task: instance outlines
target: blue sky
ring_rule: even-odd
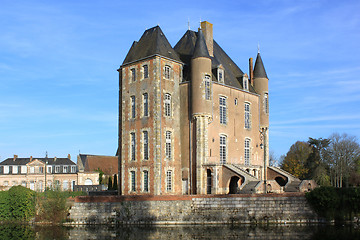
[[[327,137],[334,132],[360,136],[360,1],[291,0],[237,1],[135,1],[16,1],[0,0],[0,98],[0,161],[17,154],[21,157],[44,157],[46,150],[50,157],[65,157],[70,153],[74,162],[78,153],[114,155],[117,147],[118,85],[118,75],[116,70],[121,64],[134,40],[138,40],[146,29],[159,25],[173,47],[187,29],[189,19],[191,29],[196,30],[200,20],[206,20],[214,24],[214,38],[244,72],[248,72],[248,58],[256,58],[258,42],[262,57],[270,82],[270,149],[278,156],[285,153],[296,140],[306,140],[310,137]]]

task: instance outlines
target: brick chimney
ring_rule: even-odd
[[[209,55],[213,57],[213,24],[210,23],[206,21],[202,21],[204,22],[201,22],[201,28],[205,38],[206,44],[208,49]]]
[[[30,160],[31,162],[33,157],[31,156],[30,156]]]
[[[249,75],[250,79],[250,84],[253,85],[253,73],[254,75],[253,68],[253,58],[249,58],[249,73],[250,77]]]
[[[68,154],[67,158],[71,160],[71,156],[72,155]]]
[[[18,157],[18,155],[14,155],[13,161],[15,161]]]

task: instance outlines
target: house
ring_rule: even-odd
[[[36,191],[43,191],[47,188],[52,189],[57,189],[65,191],[73,190],[74,187],[77,183],[77,167],[75,163],[71,161],[69,154],[67,158],[32,158],[34,157],[26,158],[20,158],[16,155],[12,158],[8,158],[0,163],[0,186],[1,190],[7,190],[14,186],[20,185]]]

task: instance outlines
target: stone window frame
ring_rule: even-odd
[[[204,79],[204,94],[205,100],[211,100],[211,76],[209,74],[205,74]]]
[[[130,98],[130,119],[135,119],[136,117],[136,97],[135,95],[131,95]]]
[[[167,117],[172,117],[172,95],[170,93],[166,92],[164,96],[164,116]]]
[[[220,164],[226,164],[227,160],[228,148],[228,138],[227,134],[223,133],[220,133],[219,136],[219,160]]]
[[[136,82],[136,66],[132,67],[129,69],[130,73],[130,77],[129,80],[130,78],[130,83]]]
[[[168,167],[164,169],[165,171],[165,191],[169,193],[172,192],[174,192],[174,177],[175,173],[174,168]]]
[[[149,117],[149,94],[147,92],[143,92],[145,93],[142,93],[142,116],[145,117]]]
[[[151,129],[145,128],[140,132],[142,133],[141,142],[141,146],[142,160],[144,161],[148,161],[149,159],[150,154],[150,150],[149,137],[150,130]],[[145,140],[145,132],[147,135],[147,143]]]
[[[249,166],[251,165],[251,138],[247,137],[244,140],[244,165]]]
[[[217,69],[217,74],[218,82],[224,84],[225,75],[223,74],[225,73],[224,69],[220,68]]]
[[[47,168],[46,172],[47,170],[47,173],[52,173],[52,166],[49,166],[48,164]],[[50,171],[49,172],[49,170],[50,170]]]
[[[19,173],[18,170],[18,166],[12,166],[12,174],[18,174]]]
[[[129,171],[129,192],[136,192],[136,169],[134,168],[130,168]]]
[[[10,167],[5,165],[4,167],[3,165],[3,173],[5,174],[9,174],[10,172]]]
[[[68,173],[69,167],[65,165],[63,167],[63,173]]]
[[[147,64],[143,64],[142,67],[142,73],[143,79],[145,79],[149,78],[149,64],[145,63]]]
[[[173,129],[169,129],[167,128],[164,133],[165,145],[165,160],[171,161],[172,159],[173,161],[174,152],[173,145]]]
[[[71,173],[76,173],[76,166],[71,166]]]
[[[150,172],[148,168],[143,168],[141,169],[142,179],[141,177],[142,181],[142,192],[147,193],[151,192],[150,191]],[[147,183],[147,184],[144,183],[148,182]],[[146,179],[145,177],[146,175]]]
[[[264,95],[264,102],[263,100],[264,108],[264,112],[267,114],[269,114],[269,99],[268,92],[265,92]]]
[[[129,136],[129,161],[131,162],[135,162],[136,160],[136,132],[133,130],[134,131],[130,131]]]
[[[164,79],[168,80],[172,80],[173,73],[173,69],[171,65],[168,63],[166,63],[163,69],[164,75],[163,73]]]
[[[60,167],[61,166],[57,165],[55,167],[55,173],[60,173]]]
[[[227,107],[227,97],[223,95],[219,95],[219,116],[220,124],[225,125],[227,125]]]
[[[251,118],[252,117],[251,110],[251,103],[249,102],[244,102],[244,128],[248,130],[252,129],[251,128],[252,123]]]

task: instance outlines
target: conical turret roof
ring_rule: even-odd
[[[211,58],[209,54],[205,39],[201,29],[198,31],[198,35],[195,46],[194,51],[192,58],[196,58],[201,57]]]
[[[263,63],[259,52],[257,55],[257,56],[254,68],[254,78],[266,78],[268,79]]]

